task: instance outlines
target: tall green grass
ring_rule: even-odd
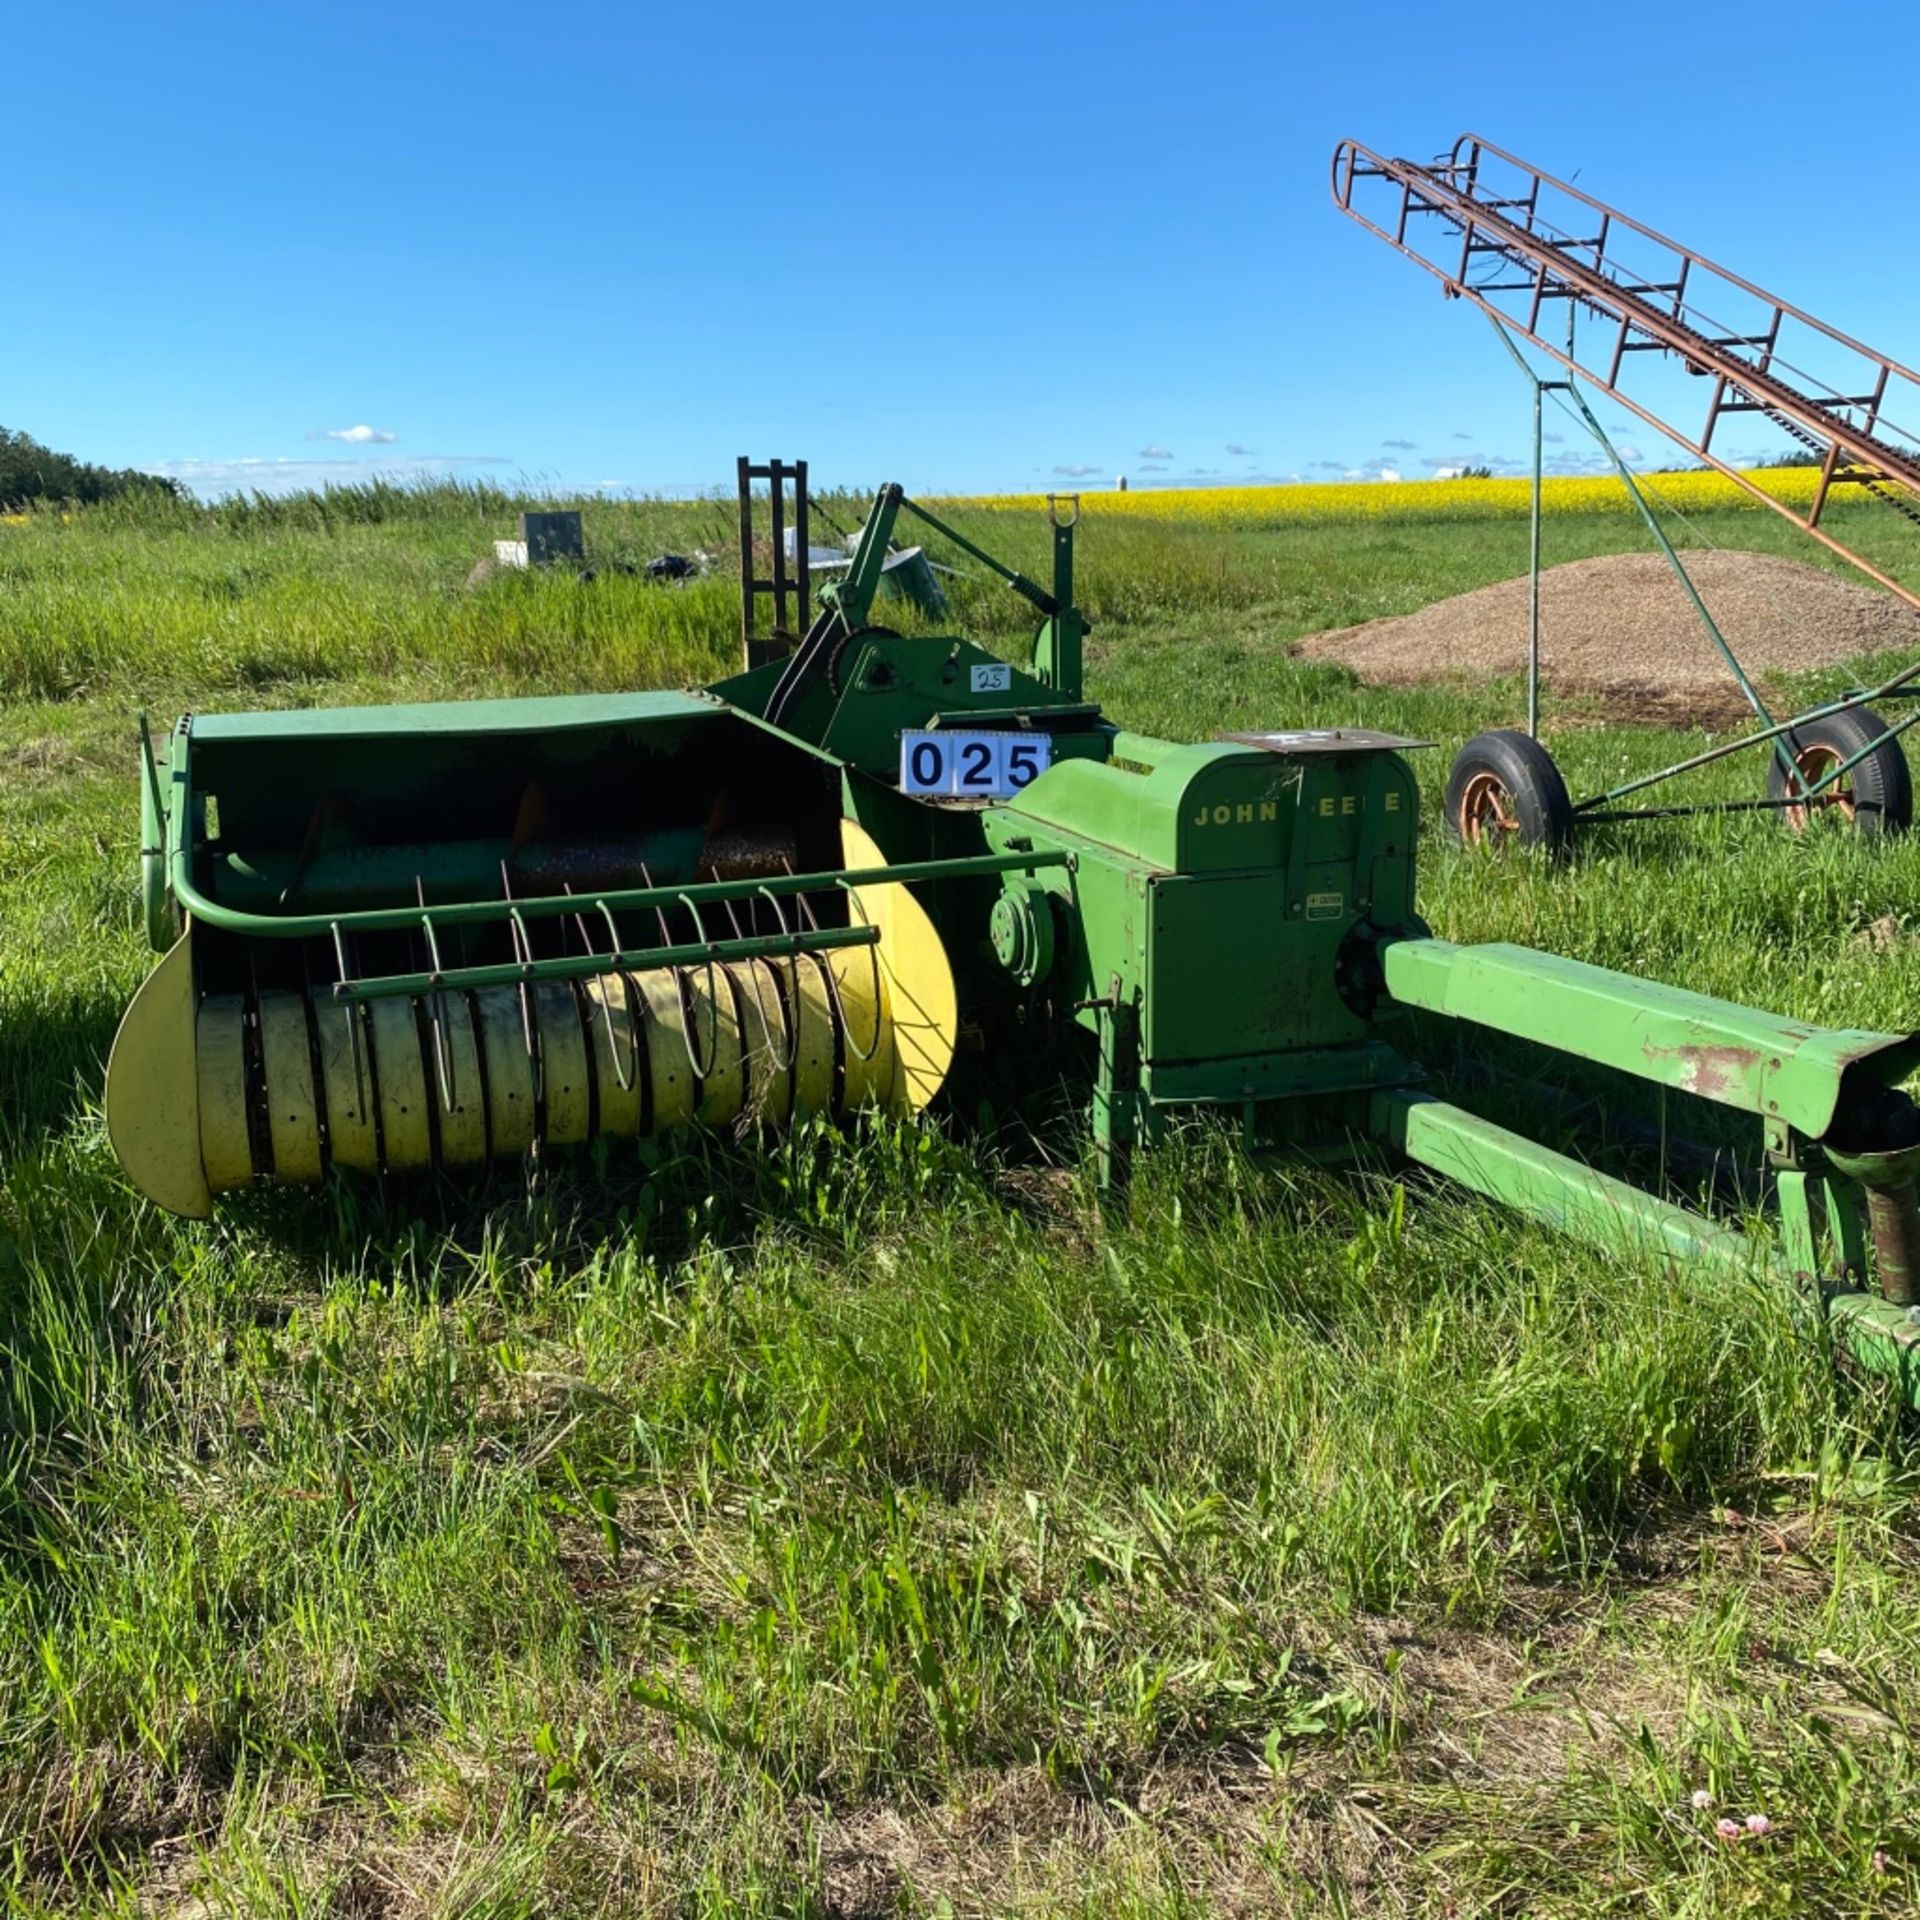
[[[0,1877],[17,1912],[606,1914],[1901,1913],[1920,1891],[1911,1674],[1920,1643],[1913,1428],[1879,1392],[1835,1373],[1789,1299],[1760,1287],[1599,1258],[1384,1163],[1341,1174],[1261,1167],[1197,1122],[1145,1166],[1132,1219],[1103,1226],[1071,1122],[1040,1143],[899,1125],[582,1159],[480,1185],[259,1196],[193,1228],[136,1202],[106,1149],[97,1091],[114,1020],[147,964],[135,904],[134,709],[692,682],[726,670],[738,630],[726,578],[662,589],[623,573],[465,583],[516,503],[460,490],[35,519],[0,535]],[[1519,939],[1835,1023],[1905,1027],[1920,1007],[1919,853],[1732,818],[1597,836],[1564,873],[1423,847],[1422,909],[1451,937]],[[1349,717],[1439,740],[1418,762],[1431,799],[1451,747],[1515,691],[1377,693],[1285,656],[1286,637],[1512,572],[1509,538],[1361,529],[1277,537],[1089,526],[1094,691],[1130,724],[1181,734]],[[714,504],[590,506],[596,560],[701,544]],[[1660,763],[1696,736],[1577,724],[1554,739],[1577,783]],[[958,613],[1012,651],[1024,615],[997,585],[962,578]],[[1613,521],[1554,530],[1566,557],[1619,536]],[[1045,529],[993,529],[1032,572]],[[1713,1820],[1758,1811],[1770,1833],[1722,1842]],[[1746,793],[1760,769],[1737,761],[1704,790]]]

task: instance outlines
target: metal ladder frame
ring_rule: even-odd
[[[808,462],[774,460],[756,465],[744,454],[737,459],[743,658],[747,671],[785,656],[811,622],[811,573],[809,557]],[[754,560],[753,488],[756,481],[767,482],[771,522],[771,577],[757,576]],[[756,603],[762,593],[773,598],[772,631],[763,638],[756,628]],[[790,569],[784,548],[790,510],[795,539],[795,559]]]
[[[1564,392],[1611,462],[1762,725],[1753,733],[1574,803],[1581,823],[1799,806],[1834,788],[1884,741],[1920,724],[1920,708],[1889,727],[1888,733],[1809,783],[1784,744],[1799,724],[1907,692],[1920,675],[1918,663],[1869,688],[1775,722],[1713,619],[1630,471],[1573,380],[1543,381],[1514,343],[1522,339],[1722,474],[1907,604],[1920,610],[1920,594],[1868,562],[1819,524],[1835,484],[1857,483],[1920,524],[1920,436],[1891,424],[1884,409],[1889,391],[1906,392],[1920,415],[1919,374],[1475,134],[1467,134],[1433,166],[1385,157],[1349,139],[1335,147],[1332,194],[1341,211],[1441,280],[1446,297],[1468,299],[1485,313],[1533,388],[1534,452],[1527,730],[1537,738],[1540,706],[1539,632],[1541,400],[1546,391]],[[1824,457],[1815,496],[1805,513],[1770,495],[1712,447],[1721,416],[1757,412]],[[1789,793],[1779,800],[1624,809],[1619,800],[1753,746],[1768,745],[1787,772]],[[1670,352],[1714,384],[1703,431],[1693,439],[1619,387],[1627,352]],[[1779,333],[1789,318],[1868,363],[1871,391],[1849,397],[1814,381],[1812,393],[1780,377]],[[1764,303],[1769,317],[1760,334],[1707,333],[1690,323],[1707,319],[1693,293],[1716,282]],[[1621,280],[1607,250],[1622,229],[1674,257],[1671,279]],[[1543,189],[1565,196],[1597,215],[1594,233],[1578,239],[1551,223],[1540,210]],[[1412,221],[1433,215],[1461,236],[1458,259],[1447,265],[1407,238]],[[1615,326],[1606,372],[1583,359],[1576,322],[1582,309]],[[1354,205],[1356,188],[1374,179],[1399,190],[1392,232]],[[1568,302],[1564,346],[1540,332],[1542,308],[1550,298]],[[1478,283],[1468,277],[1478,256],[1491,256],[1526,277]],[[1481,178],[1489,158],[1519,175],[1519,191],[1494,193]],[[1525,319],[1496,303],[1502,294],[1527,296]]]
[[[1920,374],[1480,137],[1469,133],[1433,166],[1385,157],[1351,140],[1339,143],[1333,161],[1332,194],[1341,211],[1441,280],[1448,296],[1467,300],[1807,533],[1910,605],[1920,608],[1920,594],[1880,570],[1820,526],[1833,486],[1857,483],[1920,519],[1920,434],[1892,422],[1887,401],[1904,399],[1912,417],[1920,418]],[[1770,495],[1713,448],[1714,433],[1724,415],[1761,413],[1824,457],[1815,499],[1805,511]],[[1713,383],[1704,425],[1692,438],[1621,388],[1626,354],[1647,351],[1667,352]],[[1789,319],[1864,363],[1860,391],[1847,395],[1789,369],[1779,353],[1781,327]],[[1542,308],[1557,298],[1605,319],[1614,329],[1604,368],[1541,332]],[[1763,303],[1768,321],[1757,334],[1718,333],[1702,302],[1716,287]],[[1622,280],[1614,247],[1622,230],[1673,258],[1672,276]],[[1565,197],[1597,216],[1591,235],[1575,236],[1557,227],[1539,209],[1543,189]],[[1458,256],[1446,261],[1408,236],[1421,216],[1434,216],[1461,235]],[[1375,179],[1399,190],[1391,232],[1355,205],[1356,190]],[[1521,192],[1494,193],[1482,178],[1489,159],[1518,174]],[[1482,256],[1519,270],[1520,279],[1475,282],[1469,275]],[[1525,295],[1524,316],[1499,305],[1496,295]]]

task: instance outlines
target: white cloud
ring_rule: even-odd
[[[1155,443],[1140,449],[1139,459],[1153,461],[1170,461],[1175,457],[1170,449]]]
[[[1081,478],[1097,474],[1101,470],[1092,465],[1076,463],[1064,463],[1055,465],[1052,471],[1057,476],[1073,478]]]
[[[316,430],[307,436],[311,440],[329,440],[352,445],[394,444],[399,436],[393,431],[360,424],[343,428]]]
[[[1252,447],[1230,442],[1225,444],[1224,451],[1230,456],[1246,458],[1255,456],[1258,450]]]

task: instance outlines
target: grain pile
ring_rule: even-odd
[[[1616,717],[1712,725],[1738,719],[1747,709],[1680,584],[1661,555],[1633,553],[1592,558],[1545,569],[1541,576],[1542,680],[1551,693],[1597,695]],[[1708,607],[1750,674],[1760,681],[1890,651],[1920,649],[1920,614],[1879,590],[1792,560],[1752,552],[1705,552],[1687,556],[1688,568]],[[1413,614],[1311,636],[1295,645],[1298,656],[1347,664],[1369,683],[1387,685],[1523,674],[1526,665],[1529,587],[1525,575],[1437,603]]]

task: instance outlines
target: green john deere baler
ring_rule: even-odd
[[[1598,1246],[1777,1272],[1820,1306],[1844,1349],[1920,1394],[1914,1270],[1920,1113],[1898,1085],[1920,1061],[1920,1035],[1830,1031],[1515,946],[1462,947],[1431,937],[1414,908],[1418,792],[1401,739],[1359,729],[1291,729],[1177,745],[1119,730],[1083,697],[1071,516],[1050,506],[1054,565],[1047,587],[1011,571],[891,486],[879,495],[848,568],[801,639],[761,666],[697,691],[183,718],[144,775],[143,863],[148,927],[163,958],[126,1015],[111,1059],[105,1104],[115,1150],[136,1184],[164,1208],[204,1218],[217,1194],[257,1183],[464,1167],[591,1140],[930,1104],[961,1049],[1008,1066],[1086,1054],[1102,1189],[1123,1190],[1131,1158],[1177,1109],[1224,1107],[1266,1140],[1312,1153],[1373,1141]],[[1407,1049],[1408,1011],[1550,1048],[1757,1119],[1779,1220],[1767,1245],[1444,1100]],[[1031,662],[1014,667],[965,639],[901,635],[869,623],[898,517],[907,510],[1008,582],[1041,616]]]

